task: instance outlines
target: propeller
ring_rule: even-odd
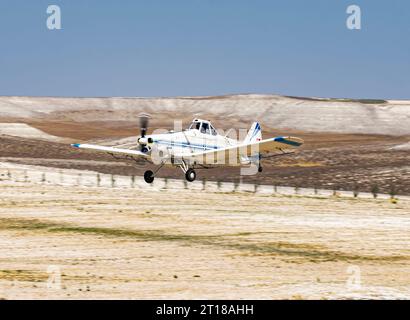
[[[147,132],[150,116],[149,114],[144,113],[140,113],[138,117],[139,117],[140,121],[140,126],[141,136],[142,137],[138,138],[138,142],[140,145],[140,150],[143,152],[147,152],[151,149],[150,148],[147,144],[152,143],[152,138],[150,138],[146,139],[145,137]]]
[[[151,118],[149,114],[144,113],[140,113],[138,117],[139,117],[140,121],[141,138],[144,138],[146,134],[148,127],[150,117]]]

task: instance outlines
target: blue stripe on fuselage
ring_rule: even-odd
[[[219,146],[211,145],[205,145],[195,144],[183,142],[176,141],[158,140],[154,140],[154,143],[162,144],[171,146],[176,147],[191,148],[195,149],[208,150],[214,150],[224,148]],[[274,141],[294,146],[299,146],[302,144],[301,143],[294,141],[288,140],[283,137],[275,137]],[[260,129],[256,131],[255,130],[256,134]]]
[[[176,141],[158,140],[154,140],[154,143],[163,144],[178,147],[186,147],[204,150],[212,150],[220,148],[221,147],[216,146],[204,145],[188,143]]]

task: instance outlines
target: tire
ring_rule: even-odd
[[[196,172],[192,169],[188,169],[188,170],[185,175],[187,181],[192,182],[196,179]]]
[[[153,172],[150,170],[149,170],[145,172],[144,175],[144,179],[146,183],[152,183],[154,180]]]
[[[259,166],[258,168],[258,172],[261,173],[263,170],[262,166]]]

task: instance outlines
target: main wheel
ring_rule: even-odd
[[[187,181],[192,182],[196,179],[196,172],[192,169],[188,169],[185,175]]]
[[[258,172],[261,173],[263,170],[262,166],[259,166],[258,168]]]
[[[144,175],[144,179],[146,183],[152,183],[154,180],[153,172],[150,170],[149,170],[145,172]]]

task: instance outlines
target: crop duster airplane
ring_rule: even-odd
[[[299,147],[303,144],[303,139],[287,136],[280,136],[262,140],[261,126],[258,122],[254,122],[244,140],[240,141],[219,134],[210,121],[199,119],[194,119],[188,129],[178,132],[169,131],[168,133],[147,135],[149,116],[142,113],[140,120],[141,135],[131,147],[125,148],[120,146],[114,147],[86,144],[72,144],[73,147],[98,151],[108,153],[120,160],[131,159],[137,161],[142,160],[159,165],[155,171],[148,170],[144,174],[144,180],[148,183],[152,183],[159,170],[165,165],[169,166],[180,167],[184,174],[187,181],[191,182],[196,179],[196,169],[207,169],[219,166],[243,166],[256,165],[255,171],[262,172],[261,159],[281,155],[292,153],[292,149]],[[117,158],[118,154],[126,158]]]

